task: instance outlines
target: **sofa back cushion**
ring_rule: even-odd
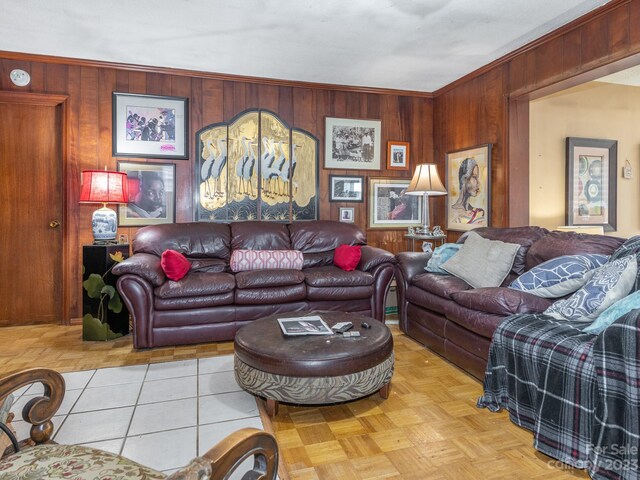
[[[230,224],[231,232],[231,246],[232,250],[291,250],[291,244],[289,236],[289,232],[286,225],[281,223],[254,221],[244,221]]]
[[[548,234],[548,230],[544,228],[536,226],[501,228],[493,227],[483,227],[471,230],[487,240],[498,240],[506,243],[517,244],[521,246],[518,250],[514,259],[511,269],[511,273],[518,276],[525,272],[530,267],[526,267],[526,260],[527,254],[532,245]],[[468,232],[458,239],[457,243],[464,243],[470,232]]]
[[[583,234],[571,232],[552,231],[536,242],[532,245],[527,254],[526,263],[526,269],[528,270],[548,260],[564,255],[591,254],[596,254],[611,255],[624,241],[624,239],[610,236],[587,234]]]
[[[341,245],[366,245],[366,236],[360,228],[353,224],[334,221],[312,221],[310,222],[297,222],[289,225],[291,248],[302,251],[304,258],[304,268],[333,264],[334,250]]]
[[[190,258],[221,258],[227,261],[230,257],[230,230],[228,225],[224,224],[200,222],[192,222],[188,223],[166,224],[142,227],[137,233],[133,241],[133,252],[153,254],[160,257],[165,250],[174,250]]]

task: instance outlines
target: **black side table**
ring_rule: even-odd
[[[95,273],[101,276],[111,268],[116,263],[110,256],[110,254],[115,254],[120,251],[125,259],[129,256],[129,244],[119,244],[117,245],[87,245],[83,246],[83,264],[84,268],[83,281],[87,280],[90,274]],[[106,321],[113,332],[125,335],[129,333],[129,313],[124,303],[122,309],[118,314],[108,309],[107,305],[109,300],[108,295],[103,301],[103,308],[106,315]],[[83,286],[83,315],[89,313],[98,318],[98,311],[100,304],[100,298],[90,298],[86,290]],[[109,271],[104,277],[104,283],[115,288],[118,277]]]

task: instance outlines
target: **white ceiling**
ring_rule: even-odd
[[[216,0],[0,0],[0,50],[41,54],[115,62],[300,81],[432,92],[607,2],[601,0]]]

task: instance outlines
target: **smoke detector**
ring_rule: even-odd
[[[30,82],[30,75],[26,71],[19,69],[13,69],[10,74],[10,78],[13,84],[20,87],[27,86]]]

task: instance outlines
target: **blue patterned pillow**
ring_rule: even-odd
[[[545,298],[555,298],[564,296],[574,292],[584,285],[590,278],[590,272],[606,263],[609,259],[608,255],[594,254],[583,254],[579,255],[565,255],[551,259],[529,270],[512,282],[508,287],[523,291]]]
[[[640,235],[637,235],[626,240],[611,256],[610,261],[630,255],[635,255],[639,266],[633,291],[636,291],[640,289]]]
[[[635,309],[640,309],[640,291],[637,291],[623,298],[609,307],[597,317],[597,319],[590,325],[582,330],[587,333],[599,334],[619,318],[631,311]]]
[[[544,313],[554,318],[585,322],[594,320],[600,313],[619,300],[629,294],[636,280],[637,268],[636,256],[629,256],[608,263],[596,269],[588,282],[580,289],[567,299],[558,301],[548,308]]]
[[[459,251],[463,244],[445,243],[435,249],[425,269],[428,272],[448,275],[450,273],[441,268],[441,265],[451,258]]]

